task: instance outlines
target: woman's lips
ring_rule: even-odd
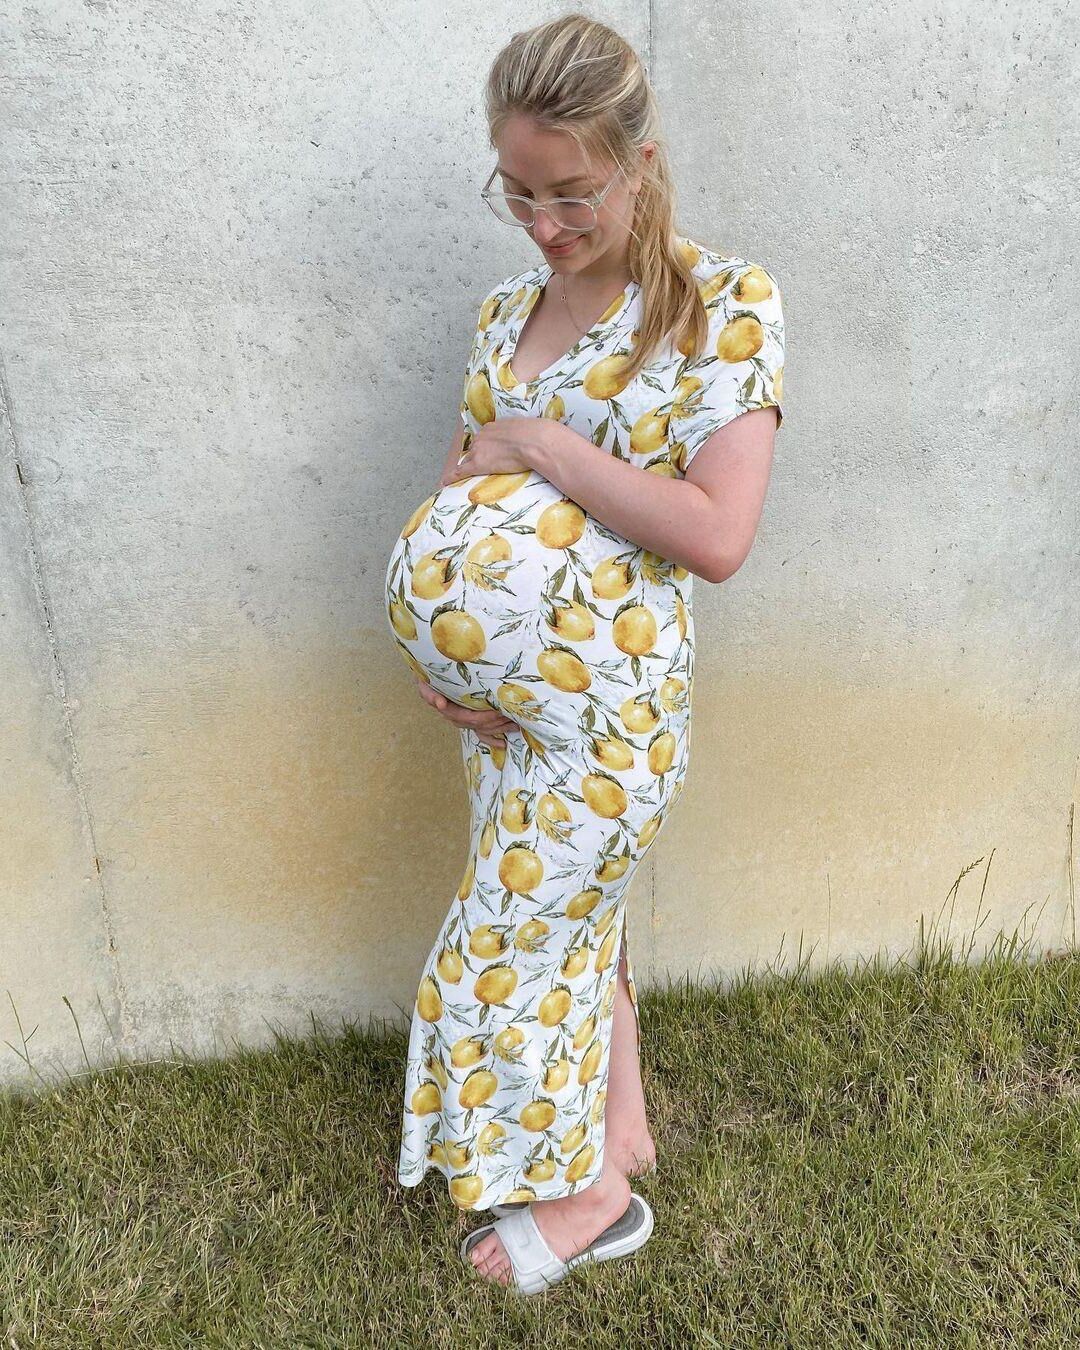
[[[578,236],[562,245],[550,245],[544,246],[546,252],[561,254],[567,252],[580,240],[581,236]]]

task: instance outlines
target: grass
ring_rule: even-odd
[[[36,1346],[405,1347],[571,1346],[752,1347],[1074,1346],[1080,1339],[1080,954],[1031,955],[1013,937],[972,962],[942,946],[913,960],[740,977],[724,990],[682,980],[642,992],[643,1069],[661,1170],[633,1183],[652,1203],[658,1228],[637,1257],[583,1269],[546,1296],[525,1301],[481,1281],[458,1257],[461,1236],[484,1217],[456,1211],[438,1173],[408,1192],[395,1182],[405,1027],[314,1033],[220,1060],[117,1064],[37,1094],[0,1097],[0,1344],[7,1350]]]

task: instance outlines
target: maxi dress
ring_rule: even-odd
[[[393,547],[385,578],[386,612],[392,638],[412,672],[461,705],[498,709],[518,724],[500,748],[489,747],[470,729],[459,730],[472,827],[465,871],[421,972],[415,996],[406,1062],[398,1180],[414,1187],[431,1168],[443,1173],[451,1199],[462,1210],[569,1195],[598,1181],[603,1164],[608,1066],[616,982],[621,955],[640,1040],[637,988],[626,942],[627,901],[633,878],[682,791],[689,755],[694,662],[693,573],[618,535],[534,471],[467,477],[436,491],[412,511]],[[644,472],[680,479],[712,431],[749,409],[773,406],[781,422],[784,329],[779,286],[769,269],[680,237],[676,244],[692,271],[709,314],[709,344],[695,362],[667,341],[633,381],[621,373],[641,316],[641,287],[633,280],[587,333],[536,378],[521,384],[511,368],[518,336],[554,269],[544,262],[497,284],[481,304],[461,401],[466,440],[496,416],[552,417]]]

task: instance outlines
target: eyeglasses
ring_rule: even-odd
[[[490,185],[498,170],[496,166],[480,193],[498,219],[507,224],[528,228],[535,224],[536,212],[542,209],[547,211],[553,223],[562,228],[585,233],[595,228],[597,223],[596,207],[600,205],[623,169],[619,169],[602,191],[587,198],[557,197],[541,203],[535,203],[526,196],[489,190]]]

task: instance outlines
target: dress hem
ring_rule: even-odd
[[[424,1180],[429,1172],[435,1172],[443,1176],[446,1182],[445,1193],[455,1207],[465,1212],[480,1212],[489,1210],[494,1204],[515,1203],[509,1199],[492,1198],[485,1204],[478,1203],[466,1206],[458,1205],[448,1187],[453,1175],[434,1162],[430,1162],[418,1170],[403,1173],[399,1170],[397,1174],[398,1183],[404,1188],[414,1188]],[[558,1189],[548,1190],[535,1194],[535,1201],[560,1198],[581,1193],[600,1181],[604,1158],[604,1142],[599,1146],[593,1166],[596,1174],[590,1181],[588,1175],[579,1182]]]

